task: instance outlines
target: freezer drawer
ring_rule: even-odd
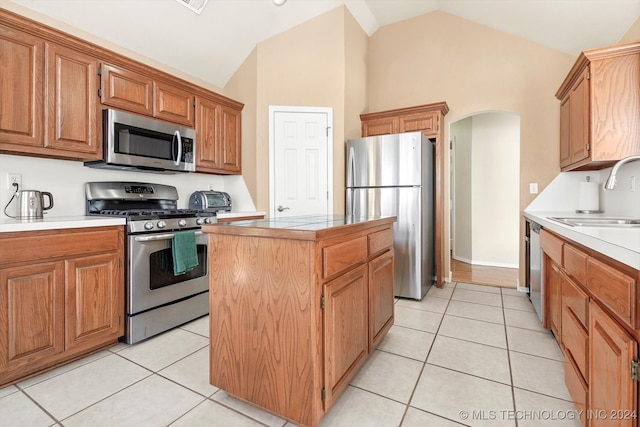
[[[431,214],[427,210],[423,210],[423,200],[424,194],[421,187],[390,187],[380,188],[347,189],[347,214],[358,217],[381,216],[396,216],[397,220],[394,224],[395,278],[395,296],[420,300],[424,295],[433,282],[435,269],[434,252],[434,240]]]

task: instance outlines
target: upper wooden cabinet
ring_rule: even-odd
[[[0,24],[0,75],[0,151],[18,154],[29,154],[63,158],[94,160],[102,156],[97,115],[97,59]]]
[[[194,94],[182,88],[153,80],[151,77],[105,63],[100,70],[101,80],[100,100],[104,105],[176,123],[190,127],[194,127],[194,112],[195,98]]]
[[[181,124],[190,127],[194,127],[194,113],[195,97],[193,93],[176,86],[154,80],[149,76],[105,63],[101,66],[101,101],[103,105],[113,107],[156,118]]]
[[[126,110],[144,115],[153,116],[153,83],[152,79],[138,73],[121,68],[105,63],[101,65],[101,103],[107,106]]]
[[[599,169],[607,167],[624,157],[640,153],[640,102],[638,98],[640,91],[640,42],[583,51],[557,92],[556,97],[561,101],[560,124],[560,166],[563,171]]]
[[[370,136],[409,132],[419,130],[429,137],[436,137],[440,129],[443,118],[448,112],[448,107],[446,103],[435,103],[430,104],[380,112],[363,114],[360,114],[363,137]]]
[[[0,8],[0,153],[80,160],[98,160],[102,158],[102,109],[109,108],[120,109],[197,129],[196,144],[199,156],[196,167],[197,172],[228,174],[239,174],[241,170],[241,113],[243,104],[103,48]],[[201,105],[196,112],[196,99],[202,100]]]
[[[46,128],[44,144],[46,148],[54,149],[62,155],[66,153],[71,153],[81,158],[101,158],[102,154],[101,135],[100,128],[101,122],[98,118],[98,95],[95,89],[98,83],[98,61],[94,58],[68,48],[46,42],[46,89],[45,98],[46,102],[45,119]]]
[[[196,122],[197,148],[196,171],[226,174],[239,174],[241,170],[241,140],[240,117],[242,106],[229,107],[221,104],[215,100],[209,98],[197,97],[196,102]]]
[[[44,104],[42,95],[44,91],[44,40],[0,24],[0,91],[0,148],[12,150],[22,146],[27,151],[31,147],[41,147],[43,142]]]

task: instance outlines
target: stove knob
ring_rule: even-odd
[[[149,230],[153,229],[154,226],[152,222],[147,222],[144,224],[144,228],[147,230]]]
[[[203,218],[197,218],[196,220],[196,224],[199,225],[201,225],[205,223],[205,219]]]
[[[214,217],[207,217],[205,220],[207,224],[213,224],[215,221]]]
[[[183,227],[187,225],[187,221],[185,219],[181,219],[179,220],[178,221],[178,226]]]
[[[166,225],[165,221],[161,221],[163,220],[159,221],[158,220],[157,227],[160,229],[162,229],[166,227]]]

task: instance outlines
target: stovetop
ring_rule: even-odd
[[[147,233],[164,231],[164,232],[199,228],[204,224],[216,223],[216,212],[211,210],[183,209],[177,208],[178,193],[175,187],[166,185],[134,182],[91,182],[86,184],[87,215],[114,216],[126,217],[129,233]]]

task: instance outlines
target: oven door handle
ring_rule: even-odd
[[[168,240],[173,238],[175,234],[173,233],[166,233],[164,234],[155,234],[151,235],[139,236],[134,237],[134,240],[138,242],[146,242],[155,241]],[[196,231],[195,234],[197,236],[204,234],[202,231]]]

